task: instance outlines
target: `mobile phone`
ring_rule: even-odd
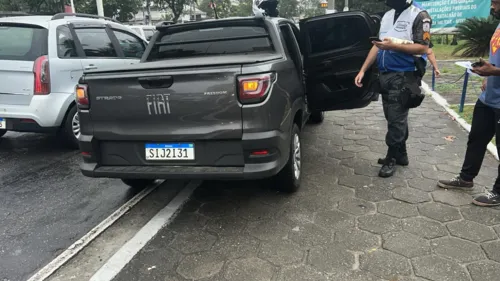
[[[378,37],[369,37],[370,41],[374,41],[381,42],[382,40]]]
[[[480,67],[484,65],[484,63],[480,58],[478,61],[471,64],[471,65],[473,68],[478,67]]]

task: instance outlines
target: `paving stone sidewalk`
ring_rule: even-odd
[[[375,161],[385,153],[384,137],[386,126],[379,101],[364,109],[328,113],[323,125],[306,127],[303,136],[303,187],[294,196],[273,192],[266,182],[208,182],[196,190],[192,197],[175,220],[158,234],[126,267],[114,280],[119,281],[146,280],[178,281],[193,280],[216,281],[379,281],[383,280],[398,281],[496,281],[500,280],[500,209],[474,207],[470,203],[473,194],[436,188],[436,178],[454,176],[460,169],[468,135],[428,96],[423,106],[411,112],[411,133],[409,141],[410,167],[399,169],[395,177],[388,179],[376,177],[379,167]],[[480,193],[491,186],[496,175],[497,161],[488,153],[474,193]]]

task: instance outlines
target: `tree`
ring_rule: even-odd
[[[211,8],[210,3],[213,1],[216,7],[217,14],[219,18],[223,18],[231,16],[233,16],[233,12],[236,8],[236,6],[233,6],[230,0],[203,0],[202,0],[198,2],[198,9],[204,12],[206,12],[208,17],[215,18],[214,10]]]
[[[142,8],[143,4],[143,0],[104,0],[103,5],[104,15],[108,17],[116,17],[120,21],[124,22],[132,19],[135,14]],[[76,11],[82,13],[97,14],[97,8],[95,0],[89,0],[83,1],[75,1],[75,7]]]
[[[252,8],[253,2],[252,0],[239,0],[239,4],[233,7],[231,15],[234,16],[240,16],[242,17],[254,15],[253,14]]]
[[[279,12],[279,16],[285,18],[292,18],[298,16],[299,16],[299,11],[298,7],[299,5],[299,1],[297,0],[280,0],[278,8]]]
[[[491,16],[487,18],[476,18],[476,17],[468,19],[463,22],[458,24],[456,27],[458,31],[457,34],[458,40],[463,40],[466,42],[457,46],[452,53],[454,55],[463,50],[461,56],[466,57],[479,57],[486,56],[489,52],[490,42],[492,34],[494,34],[499,22]]]
[[[162,9],[170,9],[172,12],[173,16],[172,21],[177,22],[179,18],[182,14],[184,9],[184,6],[190,4],[192,0],[159,0],[156,5]]]
[[[19,11],[35,13],[56,13],[63,12],[66,4],[66,0],[0,0],[0,10],[7,11]]]
[[[325,14],[325,9],[320,7],[320,0],[301,0],[303,1],[299,2],[298,9],[298,13],[301,17],[305,18],[312,17],[320,15]]]
[[[389,10],[388,6],[386,6],[384,1],[374,0],[360,0],[354,1],[350,0],[350,10],[361,10],[366,12],[370,14],[380,13],[385,12]],[[344,1],[336,1],[336,7],[338,11],[342,11],[344,7]]]
[[[18,11],[54,14],[64,11],[64,6],[69,4],[69,0],[0,0],[0,10],[11,11]],[[143,5],[143,0],[103,0],[104,15],[110,17],[117,17],[118,20],[123,21],[127,21],[135,15]],[[78,0],[74,2],[76,11],[82,13],[97,14],[96,0]]]

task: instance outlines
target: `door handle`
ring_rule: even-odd
[[[84,69],[86,70],[90,70],[97,69],[97,66],[96,66],[92,64],[91,64],[87,66],[86,65]]]
[[[138,81],[143,88],[146,89],[164,88],[168,88],[172,86],[173,82],[173,77],[171,76],[157,76],[153,77],[142,77],[138,78]]]
[[[331,67],[332,65],[332,61],[330,60],[325,61],[323,62],[323,66],[327,67]]]

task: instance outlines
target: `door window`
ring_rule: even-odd
[[[125,57],[128,58],[141,58],[145,50],[145,47],[141,39],[131,34],[116,30],[114,30],[114,33],[117,38],[122,49]]]
[[[91,28],[83,29],[75,29],[75,31],[81,44],[85,54],[88,58],[95,57],[113,57],[111,58],[118,57],[117,53],[113,46],[112,42],[104,28]]]
[[[68,26],[64,25],[65,26],[59,26],[57,29],[57,47],[58,57],[61,58],[71,58],[78,57],[78,55],[76,49],[76,45],[73,37]]]
[[[282,25],[280,27],[282,34],[283,35],[286,47],[288,50],[289,55],[294,62],[295,65],[297,69],[300,69],[301,65],[300,60],[301,59],[300,52],[298,48],[298,45],[294,35],[289,25]]]
[[[333,50],[353,47],[364,40],[368,42],[370,34],[370,30],[367,29],[367,25],[363,17],[339,17],[332,20],[320,20],[312,21],[307,24],[308,33],[310,45],[310,54],[316,54]]]

